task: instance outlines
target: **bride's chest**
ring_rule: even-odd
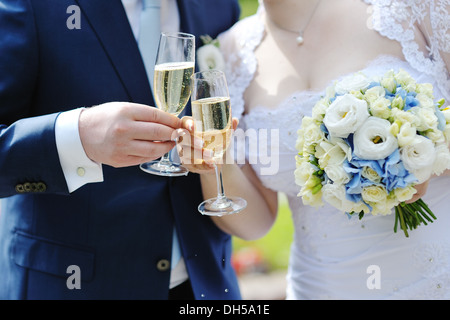
[[[253,78],[244,94],[246,112],[250,112],[254,108],[261,105],[275,109],[289,96],[296,92],[324,90],[333,80],[350,73],[358,71],[366,67],[368,63],[381,55],[387,55],[402,58],[401,48],[397,42],[382,37],[374,31],[366,31],[352,34],[352,37],[340,35],[330,39],[318,37],[299,46],[294,42],[290,43],[286,40],[281,43],[268,32],[259,45],[255,50],[254,55],[258,65]]]
[[[254,130],[255,134],[248,137],[254,144],[260,147],[265,146],[270,149],[274,156],[284,155],[288,155],[293,158],[298,152],[295,148],[297,137],[297,132],[300,128],[301,123],[303,116],[311,116],[312,109],[314,105],[320,98],[322,94],[321,92],[306,91],[301,91],[285,97],[275,108],[266,107],[266,104],[259,105],[243,116],[243,121],[247,130]],[[257,154],[261,148],[254,148]]]

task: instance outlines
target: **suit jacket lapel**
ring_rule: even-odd
[[[198,1],[192,0],[177,0],[177,3],[180,15],[180,31],[190,33],[194,33],[195,29],[194,26],[195,20],[190,17],[192,12],[197,12]]]
[[[213,37],[217,36],[217,32],[221,31],[220,24],[214,23],[214,21],[217,17],[212,16],[208,16],[206,6],[211,6],[215,5],[210,3],[205,0],[177,0],[177,2],[180,14],[180,27],[181,31],[193,34],[196,36],[196,47],[198,48],[203,44],[200,38],[201,35],[209,35]]]
[[[124,9],[120,0],[76,0],[89,24],[96,34],[125,88],[128,93],[130,101],[148,104],[153,104],[153,100],[148,80],[143,62]]]
[[[190,33],[196,35],[196,47],[198,48],[202,43],[199,36],[200,30],[203,24],[202,21],[207,18],[201,15],[203,11],[201,6],[198,0],[177,0],[178,7],[180,15],[180,31]]]

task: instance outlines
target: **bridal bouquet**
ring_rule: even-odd
[[[444,108],[444,100],[434,101],[432,84],[418,83],[404,70],[396,72],[392,70],[378,78],[370,78],[361,73],[346,77],[327,88],[326,96],[317,102],[312,111],[312,116],[303,118],[296,145],[297,151],[295,177],[296,183],[301,187],[299,195],[305,204],[317,207],[323,205],[324,201],[350,216],[358,215],[361,220],[365,214],[386,215],[395,212],[394,233],[399,226],[408,238],[408,229],[413,230],[422,223],[433,222],[436,218],[422,199],[406,204],[416,192],[415,186],[428,180],[432,174],[439,175],[450,166],[450,153],[448,147],[450,136],[450,107]]]

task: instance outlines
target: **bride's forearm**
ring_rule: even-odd
[[[223,179],[224,187],[226,195],[230,196],[235,195],[246,199],[247,203],[247,207],[239,213],[226,216],[216,217],[211,217],[215,224],[225,232],[246,240],[251,240],[259,238],[265,235],[274,223],[277,213],[277,194],[273,191],[267,189],[262,186],[259,180],[249,166],[245,166],[241,169],[236,165],[227,164],[222,167]],[[202,174],[201,178],[203,193],[205,199],[211,198],[217,196],[216,179],[214,174]]]

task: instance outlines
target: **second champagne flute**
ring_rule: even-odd
[[[171,33],[167,32],[161,33],[155,67],[153,90],[155,102],[158,108],[164,111],[178,116],[184,109],[191,95],[191,76],[194,72],[195,58],[195,36],[190,34],[178,32]],[[153,161],[141,164],[140,167],[143,171],[153,174],[163,176],[180,176],[188,174],[188,169],[170,160],[170,152],[164,155],[159,161]]]
[[[212,150],[217,186],[217,197],[205,201],[200,204],[197,210],[204,215],[219,216],[232,214],[242,211],[247,205],[246,199],[238,197],[227,197],[224,191],[222,173],[217,164],[222,161],[224,154],[230,143],[232,135],[232,119],[228,89],[225,76],[223,72],[216,70],[211,70],[195,73],[192,77],[192,99],[191,104],[194,123],[194,135],[204,141],[204,149]]]

